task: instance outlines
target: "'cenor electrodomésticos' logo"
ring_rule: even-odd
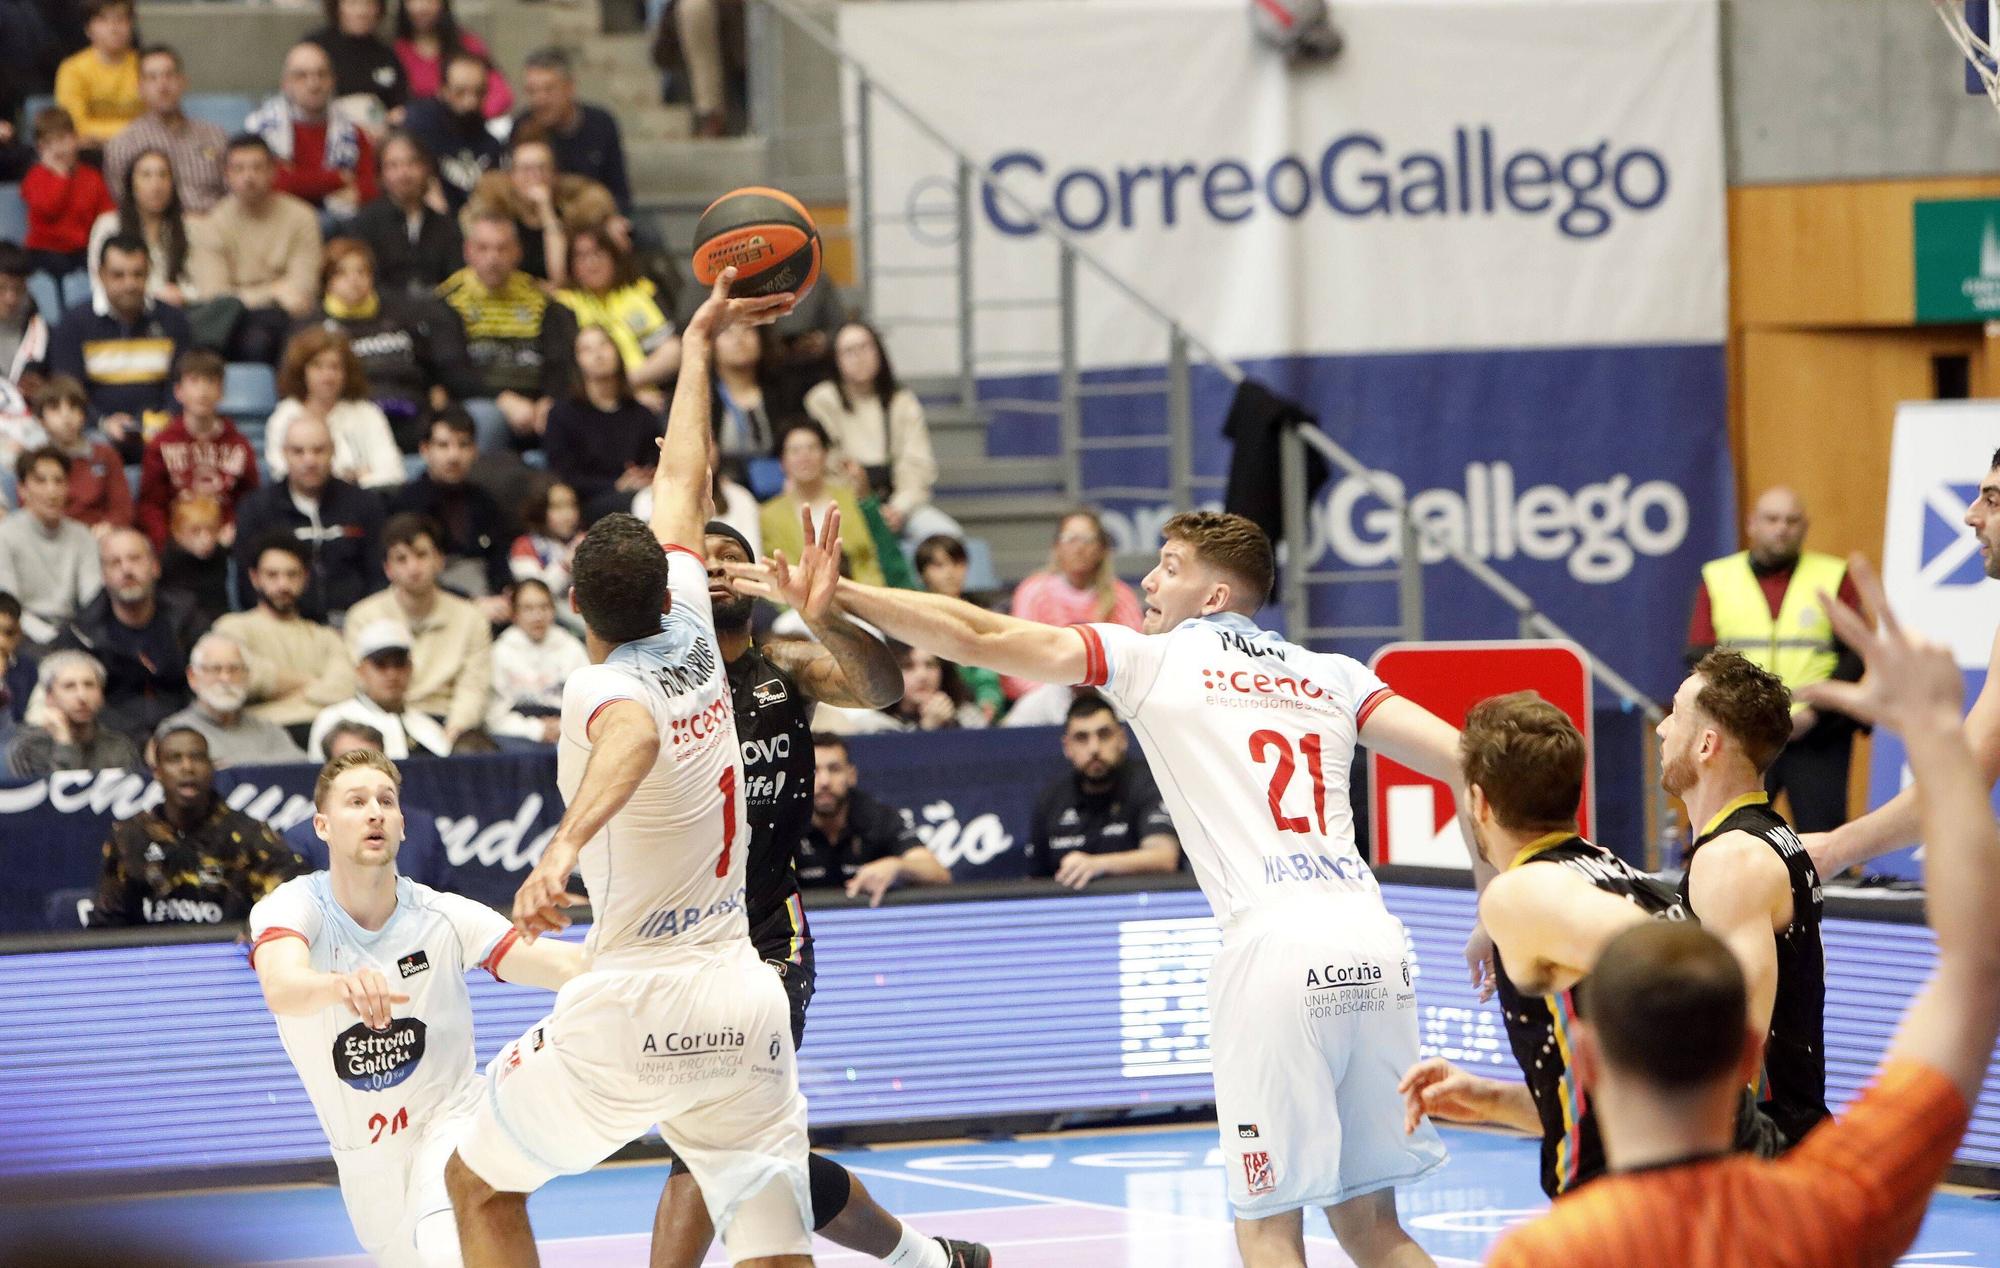
[[[399,1085],[413,1073],[424,1057],[427,1031],[423,1021],[412,1017],[394,1018],[386,1031],[376,1031],[359,1021],[334,1038],[332,1057],[335,1072],[343,1082],[361,1091],[379,1091]]]
[[[1984,567],[1979,554],[1977,538],[1963,522],[1964,509],[1978,494],[1977,483],[1961,484],[1946,482],[1927,490],[1923,503],[1923,523],[1920,538],[1919,581],[1938,588],[1976,585],[1985,579]]]

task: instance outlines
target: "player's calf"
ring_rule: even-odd
[[[455,1151],[445,1166],[446,1190],[452,1201],[465,1268],[537,1268],[539,1260],[527,1214],[525,1193],[497,1192],[465,1164]]]
[[[1393,1189],[1383,1189],[1350,1199],[1326,1209],[1329,1223],[1343,1250],[1361,1268],[1435,1268],[1435,1261],[1402,1229],[1397,1212]]]

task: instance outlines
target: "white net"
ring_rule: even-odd
[[[1958,0],[1931,0],[1932,6],[1966,59],[1984,86],[1989,99],[2000,109],[2000,62],[1989,40],[1995,29],[1993,4],[1983,2],[1976,7],[1987,15],[1987,37],[1982,37],[1967,19],[1968,6]]]

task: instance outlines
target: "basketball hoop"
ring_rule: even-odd
[[[1988,0],[1974,0],[1970,4],[1957,0],[1931,0],[1931,4],[1965,58],[1970,71],[1975,74],[1996,108],[2000,108],[2000,60],[1991,41],[1995,36],[1995,11],[2000,5]],[[1977,30],[1970,14],[1985,13],[1985,32]]]

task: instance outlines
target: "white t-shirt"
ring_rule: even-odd
[[[410,995],[410,1003],[394,1005],[391,1029],[377,1033],[342,1005],[307,1015],[281,1015],[276,1018],[281,1040],[307,1091],[331,1145],[336,1151],[360,1149],[423,1126],[477,1091],[473,1018],[464,973],[478,966],[493,972],[515,940],[508,919],[470,899],[437,891],[404,877],[397,880],[397,906],[382,930],[371,932],[358,926],[334,898],[326,871],[285,882],[251,909],[252,958],[265,943],[290,936],[305,940],[314,971],[344,973],[372,965],[395,992]]]
[[[1307,893],[1377,893],[1374,878],[1356,850],[1348,777],[1361,723],[1391,692],[1369,669],[1349,657],[1310,652],[1234,613],[1221,613],[1185,621],[1170,632],[1149,636],[1113,623],[1075,626],[1085,640],[1088,668],[1085,685],[1096,686],[1134,728],[1192,869],[1218,918],[1226,924],[1249,910]]]
[[[584,947],[592,969],[657,967],[678,948],[708,946],[747,936],[744,857],[748,842],[741,762],[725,669],[714,632],[705,561],[684,548],[667,547],[671,601],[659,634],[620,645],[606,661],[571,674],[564,687],[557,781],[566,802],[574,799],[592,750],[587,726],[600,710],[621,699],[644,704],[658,729],[659,758],[629,800],[579,853],[579,867],[590,897],[594,920]]]

